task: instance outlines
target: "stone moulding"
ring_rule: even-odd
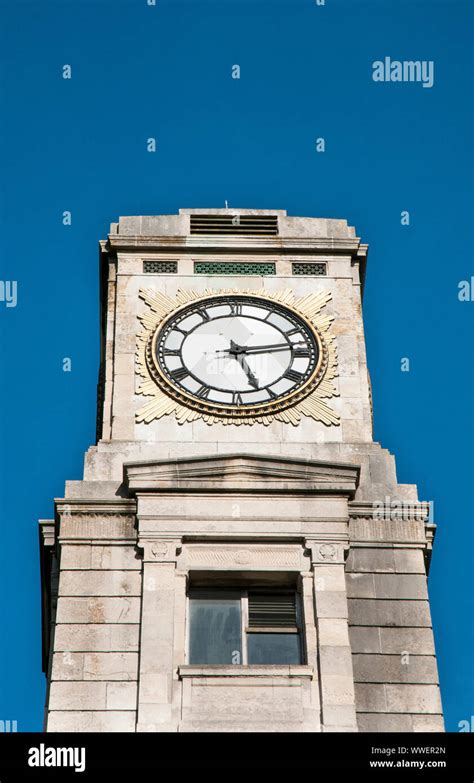
[[[229,454],[171,460],[156,460],[124,463],[124,482],[131,494],[146,492],[182,493],[203,492],[234,492],[256,494],[284,494],[303,493],[336,494],[353,498],[358,485],[360,470],[358,465],[273,457],[248,454]]]

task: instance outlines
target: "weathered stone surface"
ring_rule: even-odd
[[[65,571],[61,573],[59,584],[59,596],[128,596],[132,595],[139,596],[141,592],[141,574],[133,572],[111,571]]]
[[[358,713],[357,718],[358,726],[360,732],[409,732],[413,731],[413,727],[412,716],[407,714]]]
[[[372,574],[352,573],[346,574],[348,597],[355,598],[408,599],[412,600],[427,599],[426,576],[419,574],[400,574],[378,573]]]
[[[139,625],[111,624],[80,625],[74,624],[58,625],[55,630],[55,648],[57,652],[66,650],[75,651],[113,652],[120,651],[132,651],[138,649],[139,631]]]
[[[362,548],[356,547],[351,550],[348,556],[346,570],[348,572],[367,572],[371,574],[378,572],[395,572],[395,565],[394,552],[393,548],[382,548],[378,547],[368,548]]]
[[[51,711],[48,716],[47,732],[84,732],[88,733],[95,732],[135,732],[135,711]]]
[[[106,706],[108,710],[136,710],[137,698],[137,682],[108,682],[106,685]]]
[[[431,627],[431,621],[428,602],[424,601],[380,600],[348,599],[350,625],[359,625],[390,626],[394,627],[400,626]]]
[[[395,628],[368,626],[350,626],[351,649],[355,653],[373,653],[400,654],[406,651],[412,655],[435,655],[433,636],[431,628]]]
[[[57,615],[56,619],[59,624],[74,623],[105,623],[109,624],[118,623],[138,623],[140,618],[140,597],[63,597],[58,600]]]
[[[356,699],[356,708],[358,712],[405,713],[431,713],[440,714],[442,710],[438,686],[429,684],[380,684],[357,683],[355,687]]]
[[[90,682],[78,681],[74,682],[56,681],[51,684],[49,703],[50,710],[102,710],[106,708],[106,683],[102,682]]]
[[[433,656],[399,655],[353,654],[354,677],[356,682],[373,682],[391,683],[395,682],[434,683],[438,682],[436,662]]]
[[[141,570],[141,558],[135,549],[129,545],[115,545],[111,546],[83,544],[77,545],[67,544],[62,547],[61,562],[61,570],[81,570],[85,569],[98,570]]]

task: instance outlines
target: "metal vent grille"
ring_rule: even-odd
[[[178,271],[178,263],[175,261],[143,261],[143,272],[147,273],[164,274],[176,274]]]
[[[270,236],[278,234],[278,216],[233,215],[190,215],[190,230],[191,234],[233,235],[255,235]]]
[[[295,593],[270,594],[254,593],[249,592],[248,596],[249,618],[249,628],[297,628],[296,596]]]
[[[326,263],[294,262],[292,265],[292,274],[296,275],[317,276],[326,275]]]
[[[244,262],[194,262],[194,273],[208,275],[276,275],[276,267],[275,263],[269,262],[258,262],[254,263]]]

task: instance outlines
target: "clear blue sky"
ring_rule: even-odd
[[[17,719],[21,730],[41,730],[45,680],[40,669],[40,605],[37,518],[52,518],[54,496],[63,496],[65,479],[81,479],[84,452],[95,438],[95,394],[99,348],[97,242],[120,215],[172,213],[183,207],[243,207],[287,209],[289,214],[347,219],[370,248],[364,309],[369,363],[373,385],[376,439],[397,456],[399,481],[418,484],[421,499],[434,500],[438,530],[429,582],[444,706],[449,730],[474,714],[473,663],[473,369],[472,338],[474,303],[457,301],[458,283],[474,274],[473,231],[473,3],[453,0],[327,0],[323,7],[310,0],[222,0],[215,2],[158,0],[154,8],[142,0],[38,1],[0,0],[1,199],[0,280],[18,280],[18,307],[7,309],[1,301],[1,534],[2,626],[0,719]],[[435,84],[430,90],[418,84],[372,82],[372,61],[384,58],[435,61]],[[156,154],[145,151],[148,137],[157,137]],[[317,137],[326,139],[326,153],[314,152]],[[72,210],[72,227],[61,225],[64,210]],[[410,210],[411,226],[401,226],[401,210]],[[62,65],[72,65],[72,80],[62,79]],[[241,80],[230,78],[233,64],[241,65]],[[410,373],[400,372],[402,357],[410,358]],[[63,357],[72,359],[72,373],[63,372]]]

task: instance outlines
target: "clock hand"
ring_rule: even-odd
[[[302,344],[300,343],[306,344],[305,340],[296,341],[290,344],[288,343],[283,343],[267,345],[245,346],[241,346],[235,343],[231,339],[231,346],[229,349],[225,349],[213,352],[213,353],[218,354],[229,353],[233,355],[244,354],[252,354],[262,352],[270,352],[286,350],[290,350],[292,346]]]
[[[254,388],[257,389],[259,388],[259,383],[257,377],[253,373],[244,357],[240,355],[234,355],[234,357],[246,374],[248,379],[249,384]]]

